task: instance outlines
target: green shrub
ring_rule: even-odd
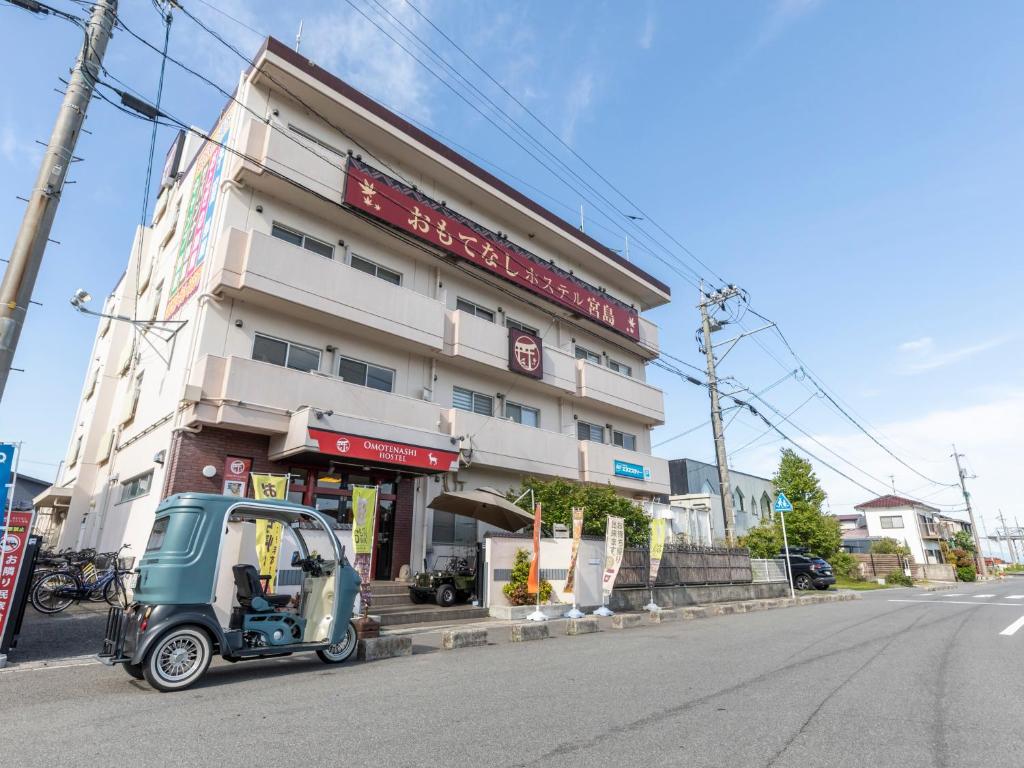
[[[906,575],[903,571],[891,571],[885,578],[885,582],[890,585],[913,586],[913,581],[911,577]]]
[[[502,588],[506,597],[513,606],[530,605],[536,603],[536,593],[530,593],[527,589],[531,558],[530,553],[524,549],[518,549],[516,553],[509,583]],[[546,580],[540,580],[540,603],[548,603],[552,593],[552,585]]]
[[[851,580],[863,580],[859,568],[859,561],[851,554],[844,551],[839,551],[831,557],[830,562],[836,575]]]
[[[976,579],[976,571],[974,565],[959,565],[956,570],[957,580],[964,582],[974,582]]]
[[[910,554],[909,547],[893,538],[889,537],[884,537],[871,543],[870,550],[871,554],[894,554],[906,556]]]

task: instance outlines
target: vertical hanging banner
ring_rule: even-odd
[[[575,506],[572,510],[572,543],[571,554],[565,587],[563,591],[566,593],[573,594],[575,589],[575,582],[579,547],[582,535],[583,525],[584,508]]]
[[[668,525],[668,520],[661,518],[653,518],[650,522],[650,546],[649,555],[650,562],[649,579],[649,583],[652,588],[656,582],[661,560],[663,556],[667,533]]]
[[[33,512],[11,511],[7,519],[7,529],[0,533],[0,639],[5,636],[6,626],[17,606],[16,587],[19,582],[19,574],[24,562],[33,519]],[[19,590],[18,594],[25,594]]]
[[[611,595],[624,553],[624,519],[620,517],[608,516],[607,521],[605,543],[605,553],[604,568],[602,578],[602,588],[603,596],[606,600]]]
[[[372,596],[370,585],[372,556],[374,544],[378,488],[371,486],[357,486],[352,489],[353,523],[353,546],[355,557],[353,565],[360,577],[360,594],[362,611],[365,616],[371,604]]]
[[[14,494],[14,488],[10,487],[10,497],[8,497],[8,487],[12,482],[12,476],[14,464],[15,445],[8,443],[0,443],[0,527],[6,524],[6,516]]]
[[[527,585],[527,592],[531,594],[539,594],[540,590],[540,576],[539,569],[542,508],[540,503],[535,503],[533,537],[533,557],[531,562]]]
[[[256,519],[256,545],[260,574],[270,576],[265,591],[273,592],[277,575],[277,568],[283,531],[283,527],[281,523],[263,519]],[[289,475],[252,474],[254,497],[259,500],[278,500],[286,498],[289,479]]]

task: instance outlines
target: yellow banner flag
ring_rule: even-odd
[[[656,582],[657,576],[660,566],[660,562],[663,556],[668,530],[668,521],[663,518],[655,518],[650,521],[650,560],[649,583],[653,586]]]
[[[269,576],[269,581],[266,588],[267,592],[273,592],[277,574],[277,567],[283,531],[283,524],[263,519],[256,519],[256,545],[260,574]],[[287,494],[289,475],[251,474],[255,499],[276,500],[285,499]]]
[[[352,489],[353,519],[353,547],[356,555],[372,553],[375,529],[375,516],[377,504],[377,487],[357,486]]]

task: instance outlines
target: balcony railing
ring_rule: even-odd
[[[577,395],[583,398],[591,399],[612,407],[629,416],[639,415],[647,422],[660,425],[664,423],[664,397],[661,390],[631,377],[615,372],[608,368],[583,360],[577,360]]]
[[[615,486],[647,495],[661,495],[670,493],[668,462],[664,459],[606,444],[587,441],[579,441],[581,477],[583,481],[603,484],[609,483]]]

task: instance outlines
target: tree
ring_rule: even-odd
[[[960,549],[972,553],[976,551],[974,540],[972,535],[966,531],[961,530],[954,533],[950,539],[950,544],[953,549]]]
[[[583,534],[602,536],[606,533],[606,521],[608,516],[624,517],[625,538],[627,546],[643,546],[649,541],[650,521],[639,505],[618,495],[610,485],[587,485],[571,482],[558,478],[548,481],[527,477],[520,489],[510,491],[507,497],[513,501],[527,490],[533,489],[536,501],[542,503],[542,529],[546,535],[550,535],[555,523],[565,524],[571,531],[573,506],[584,508]],[[517,503],[531,514],[529,493]]]
[[[772,480],[775,488],[785,494],[795,508],[785,516],[787,538],[790,546],[803,546],[820,556],[827,559],[839,551],[842,540],[838,521],[833,516],[822,513],[822,506],[826,498],[826,493],[822,488],[810,462],[800,457],[791,449],[782,449],[779,468]]]
[[[910,556],[910,549],[906,544],[902,543],[891,537],[883,537],[871,543],[869,551],[873,554],[894,554],[904,556]]]
[[[774,558],[778,556],[783,546],[781,527],[776,520],[764,519],[759,525],[752,529],[744,536],[739,537],[738,542],[741,547],[747,547],[752,558]]]

